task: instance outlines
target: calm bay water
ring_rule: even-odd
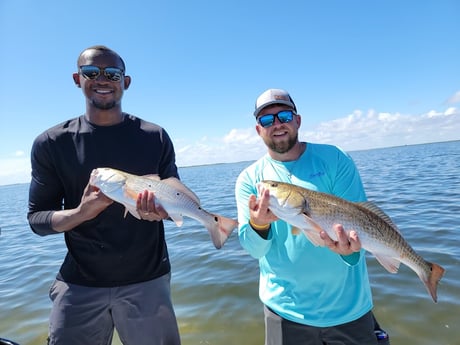
[[[381,324],[390,334],[393,345],[460,345],[460,141],[351,152],[360,170],[368,197],[389,214],[408,241],[426,260],[438,263],[446,269],[446,273],[438,288],[438,304],[433,303],[422,283],[413,271],[402,264],[398,274],[390,274],[371,256],[367,257],[375,304],[375,312]],[[173,271],[173,298],[184,345],[212,344],[227,345],[263,345],[264,331],[262,306],[258,299],[258,263],[242,250],[235,232],[220,251],[214,248],[205,229],[193,219],[186,218],[182,229],[167,221],[166,230]],[[45,344],[50,303],[48,297],[48,290],[65,254],[65,246],[62,235],[40,237],[32,233],[26,220],[28,184],[0,186],[0,337],[7,338],[24,345]],[[238,174],[248,162],[184,168],[180,169],[181,179],[200,197],[203,207],[212,212],[236,218],[236,210],[233,187]],[[116,338],[113,344],[122,344]]]

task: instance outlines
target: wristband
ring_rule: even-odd
[[[270,227],[270,223],[263,225],[258,225],[254,224],[251,220],[249,220],[249,224],[254,230],[259,231],[264,231],[269,229]]]

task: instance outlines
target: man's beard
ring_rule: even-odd
[[[102,110],[109,110],[115,107],[117,103],[114,101],[104,103],[93,100],[92,103],[95,108]]]
[[[298,140],[298,134],[294,135],[296,136],[290,136],[288,140],[286,141],[279,142],[275,143],[274,141],[269,138],[264,139],[265,142],[268,147],[273,151],[280,154],[284,154],[290,150],[294,147]]]

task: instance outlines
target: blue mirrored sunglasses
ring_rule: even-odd
[[[267,114],[260,116],[257,120],[260,125],[265,128],[269,127],[273,125],[275,120],[275,116],[279,121],[281,123],[287,123],[292,121],[293,119],[293,115],[297,115],[294,111],[290,110],[283,110],[275,114]]]
[[[109,67],[101,68],[97,66],[89,65],[80,66],[80,71],[82,76],[86,79],[90,80],[94,80],[99,77],[101,73],[109,80],[115,82],[120,81],[125,72],[121,69],[116,67]]]

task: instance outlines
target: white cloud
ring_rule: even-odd
[[[460,140],[460,113],[458,109],[451,107],[443,112],[433,111],[420,115],[405,115],[398,113],[378,113],[374,110],[369,110],[365,115],[361,110],[357,110],[346,117],[326,122],[320,123],[317,128],[302,132],[302,139],[315,142],[327,143],[339,145],[346,150],[358,150],[392,146],[416,144],[430,142],[453,140]]]
[[[345,117],[320,123],[315,128],[301,129],[299,136],[301,140],[313,142],[335,144],[348,151],[433,142],[455,140],[460,140],[460,110],[454,107],[450,107],[443,111],[433,110],[421,115],[407,115],[399,113],[380,113],[372,109],[368,111],[356,110]],[[266,148],[253,127],[242,129],[232,129],[226,134],[221,137],[213,137],[205,136],[195,142],[191,142],[185,138],[174,139],[177,165],[182,167],[196,165],[248,161],[257,159],[266,153]],[[30,181],[30,166],[28,157],[18,151],[15,158],[0,159],[0,185],[26,182]]]
[[[315,128],[299,131],[300,139],[313,142],[335,144],[348,151],[431,142],[454,140],[460,140],[460,113],[457,108],[451,107],[444,111],[433,111],[420,115],[406,115],[398,113],[380,113],[372,109],[366,112],[356,110],[345,117],[321,123]],[[254,160],[265,154],[266,149],[253,127],[244,129],[233,129],[221,139],[204,138],[197,143],[188,146],[186,151],[179,148],[177,158],[178,165],[183,166]]]
[[[176,145],[176,161],[178,166],[187,166],[219,163],[228,162],[234,162],[252,160],[264,154],[264,146],[260,139],[253,128],[250,129],[233,129],[222,138],[214,138],[204,137],[193,144],[188,144],[181,147],[180,143],[185,143],[185,140],[179,140]]]
[[[444,113],[446,115],[455,115],[458,111],[455,107],[451,107],[447,109]]]

